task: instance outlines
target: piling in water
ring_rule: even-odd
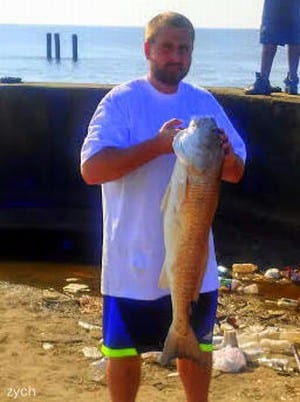
[[[52,37],[51,33],[47,33],[46,35],[47,51],[47,59],[50,60],[52,59]]]
[[[54,35],[55,47],[55,56],[56,60],[60,60],[60,38],[59,33],[55,33]]]
[[[78,59],[78,38],[76,34],[73,34],[72,37],[72,57],[74,62],[76,62]]]

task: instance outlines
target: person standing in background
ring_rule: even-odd
[[[260,43],[262,44],[261,67],[260,72],[256,72],[256,79],[253,85],[246,89],[245,93],[251,95],[268,95],[274,92],[281,92],[281,87],[271,87],[269,78],[271,71],[274,58],[277,50],[277,45],[282,46],[287,45],[288,71],[287,75],[284,81],[285,87],[285,92],[293,95],[298,93],[298,84],[299,80],[297,72],[299,63],[300,49],[300,0],[265,0],[264,3],[260,33]]]

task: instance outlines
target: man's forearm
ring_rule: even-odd
[[[106,148],[94,155],[81,166],[81,173],[83,178],[87,184],[101,184],[109,181],[116,180],[127,174],[155,158],[164,153],[162,149],[158,145],[156,138],[154,138],[131,147],[122,149],[120,148]]]

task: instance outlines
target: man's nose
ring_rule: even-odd
[[[171,58],[173,61],[178,62],[182,60],[183,54],[181,49],[179,48],[174,48],[171,53]]]

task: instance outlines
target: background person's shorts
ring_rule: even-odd
[[[267,44],[282,45],[289,44],[300,44],[300,0],[265,0],[260,31],[260,44]]]
[[[161,351],[172,320],[172,308],[170,296],[166,296],[156,300],[152,301],[137,300],[117,297],[104,296],[103,305],[103,342],[101,350],[104,355],[108,357],[120,357],[135,356],[141,353],[149,351]],[[211,352],[213,347],[212,344],[212,337],[217,307],[218,291],[214,291],[200,294],[198,302],[192,305],[192,309],[191,324],[195,332],[201,350]]]

